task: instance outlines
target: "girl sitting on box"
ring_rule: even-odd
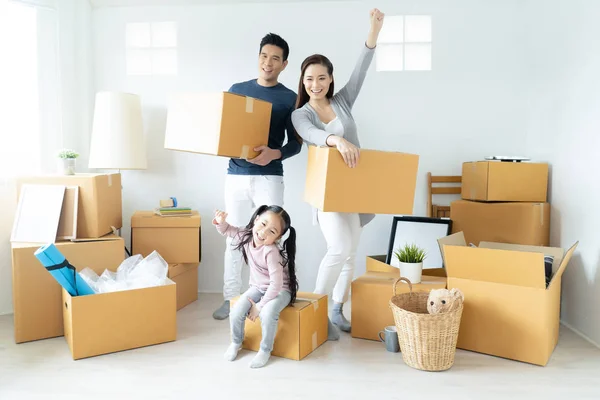
[[[333,65],[327,57],[317,54],[308,57],[302,62],[296,109],[292,114],[292,122],[297,132],[307,143],[319,146],[336,147],[348,167],[352,168],[357,165],[359,158],[359,142],[356,124],[352,115],[352,108],[358,96],[374,55],[378,36],[383,26],[384,14],[374,8],[370,13],[370,28],[367,39],[362,45],[358,60],[348,82],[341,90],[334,94]],[[328,340],[339,340],[339,333],[334,325],[347,332],[351,330],[350,322],[344,317],[342,309],[343,303],[347,301],[353,274],[356,253],[362,228],[373,219],[374,214],[365,214],[338,212],[324,212],[313,208],[313,223],[318,223],[327,243],[327,252],[320,264],[314,292],[327,295],[334,301],[332,316],[328,325]],[[348,196],[352,196],[351,189],[358,189],[348,186]]]
[[[225,354],[225,359],[233,362],[242,346],[246,318],[254,321],[260,316],[262,331],[262,338],[260,349],[250,364],[250,368],[261,368],[268,362],[273,346],[280,313],[287,306],[295,301],[298,285],[295,271],[296,233],[287,212],[282,207],[262,205],[255,212],[246,227],[233,227],[226,222],[227,213],[217,210],[212,222],[220,234],[231,237],[236,250],[241,250],[244,260],[250,269],[250,288],[240,296],[230,313],[230,324],[232,341]],[[289,230],[289,235],[281,247],[278,242]]]

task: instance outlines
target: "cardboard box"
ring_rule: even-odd
[[[63,317],[61,303],[61,287],[52,276],[35,257],[34,252],[43,245],[13,242],[12,246],[12,274],[15,342],[19,343],[61,336],[64,334],[63,327]],[[76,269],[80,271],[87,267],[93,270],[100,275],[107,269],[115,272],[125,257],[125,245],[123,239],[111,234],[97,241],[81,242],[55,242],[57,248]]]
[[[538,246],[549,246],[551,207],[549,203],[522,203],[518,202],[504,203],[487,203],[461,200],[450,203],[450,217],[452,221],[452,233],[463,231],[467,242],[478,245],[480,241],[487,241]]]
[[[217,93],[179,93],[171,96],[168,109],[164,147],[167,149],[184,151],[236,158],[253,158],[258,154],[253,149],[259,146],[268,144],[272,105],[269,102],[228,92]]]
[[[296,302],[291,306],[286,307],[280,314],[272,355],[295,360],[301,360],[321,345],[327,340],[328,329],[327,296],[304,292],[298,292]],[[243,343],[243,348],[255,351],[259,350],[262,338],[260,317],[254,323],[246,318],[245,327],[245,337]],[[232,308],[239,299],[238,297],[231,301]]]
[[[470,200],[491,201],[512,201],[547,202],[548,168],[548,163],[534,163],[522,162],[518,163],[494,161],[481,161],[477,162],[463,162],[462,171],[461,198]]]
[[[336,148],[311,146],[308,149],[308,162],[305,185],[304,200],[321,211],[369,213],[382,214],[398,214],[409,215],[413,213],[413,207],[417,175],[419,156],[411,154],[361,149],[358,165],[354,168],[349,168]],[[353,188],[348,196],[348,187]]]
[[[63,310],[65,338],[69,346],[74,360],[120,351],[132,349],[176,340],[176,284],[169,280],[168,284],[161,286],[83,296],[72,297],[66,290],[62,289]]]
[[[367,256],[367,270],[366,274],[354,280],[351,287],[352,298],[351,317],[352,328],[351,333],[352,337],[379,341],[378,333],[387,326],[394,326],[395,322],[388,302],[393,296],[393,284],[400,277],[399,270],[385,263],[386,255]],[[413,291],[429,291],[433,289],[440,289],[446,287],[445,269],[438,269],[423,269],[422,283],[413,285]],[[401,282],[397,286],[397,293],[406,293],[410,291],[407,283]]]
[[[177,300],[177,310],[179,310],[190,304],[198,299],[198,268],[199,266],[196,262],[191,264],[169,264],[168,269],[168,277],[176,284]]]
[[[112,227],[119,230],[122,226],[122,204],[121,177],[120,173],[108,174],[102,174],[82,173],[73,175],[56,175],[23,177],[18,179],[17,186],[18,195],[23,184],[38,184],[74,186],[79,186],[78,198],[77,229],[77,238],[98,238],[113,232]]]
[[[136,211],[131,218],[131,237],[132,255],[140,254],[144,257],[156,250],[168,264],[176,264],[199,263],[201,259],[201,219],[198,211],[192,211],[193,216],[176,216],[162,217],[155,214],[151,211]]]
[[[561,291],[561,277],[579,243],[575,243],[567,252],[560,248],[514,245],[481,241],[479,248],[467,247],[462,233],[456,233],[438,241],[443,251],[448,279],[448,288],[458,288],[463,292],[465,299],[457,346],[459,348],[544,366],[548,361],[558,341]],[[544,255],[554,255],[552,280],[547,288],[545,281]]]

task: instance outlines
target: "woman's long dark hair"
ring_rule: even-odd
[[[303,81],[306,70],[310,65],[317,64],[323,65],[327,70],[328,74],[331,76],[332,80],[327,93],[326,96],[329,100],[333,97],[334,90],[333,71],[333,65],[330,60],[326,57],[320,54],[315,54],[306,58],[303,62],[301,66],[301,73],[299,82],[297,99],[295,108],[297,109],[302,107],[309,101],[310,97],[306,91]]]
[[[235,249],[241,251],[245,262],[248,264],[248,258],[244,246],[250,243],[253,239],[252,229],[256,219],[265,212],[269,211],[279,216],[282,222],[282,231],[280,237],[289,231],[289,235],[283,244],[283,248],[279,250],[283,260],[282,263],[283,268],[287,265],[289,273],[291,297],[290,305],[294,303],[298,289],[298,281],[296,275],[295,261],[296,249],[296,231],[291,225],[291,220],[289,214],[281,207],[273,205],[272,206],[262,205],[257,209],[244,229],[239,232],[239,241]]]

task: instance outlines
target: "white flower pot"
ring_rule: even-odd
[[[412,284],[416,284],[421,282],[422,272],[423,266],[423,262],[417,263],[409,263],[399,262],[400,276],[408,279]]]
[[[58,171],[60,174],[67,175],[74,175],[75,173],[76,162],[76,158],[65,158],[63,159],[58,159]]]

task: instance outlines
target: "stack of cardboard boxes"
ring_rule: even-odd
[[[558,341],[560,309],[561,277],[578,243],[567,249],[549,247],[550,207],[546,199],[548,179],[548,164],[533,163],[474,162],[463,164],[462,199],[451,203],[452,234],[439,240],[445,268],[424,270],[422,284],[413,285],[413,290],[426,291],[437,288],[458,288],[464,293],[465,299],[457,347],[464,349],[539,365],[546,365]],[[389,305],[393,284],[399,276],[398,270],[385,264],[385,256],[369,256],[367,260],[367,273],[352,282],[352,337],[379,340],[378,333],[386,326],[395,324]],[[552,264],[550,280],[545,275],[548,258]],[[400,282],[398,291],[405,292],[409,289]]]
[[[546,365],[558,341],[560,309],[561,277],[578,243],[567,249],[549,247],[550,206],[546,201],[549,165],[536,163],[485,162],[467,163],[463,165],[462,200],[451,203],[452,235],[439,240],[448,279],[448,288],[458,288],[464,293],[465,299],[457,346],[459,348],[540,365]],[[551,278],[547,283],[545,258],[551,260]]]
[[[462,199],[451,203],[450,217],[452,221],[452,233],[463,231],[467,242],[478,245],[480,241],[486,241],[541,246],[548,246],[550,227],[550,205],[547,201],[548,171],[548,163],[524,163],[492,161],[464,162],[462,169],[462,184],[461,195]]]
[[[17,182],[19,195],[23,184],[79,186],[77,233],[78,241],[59,241],[55,244],[58,249],[78,271],[88,267],[100,274],[106,269],[115,270],[124,259],[124,242],[122,238],[112,234],[112,227],[118,229],[122,226],[121,180],[120,174],[80,174],[71,176],[47,176],[22,178]],[[37,243],[28,243],[12,242],[12,267],[13,289],[14,326],[15,342],[20,343],[64,335],[61,287],[35,257],[34,252],[43,244]]]
[[[180,286],[169,280],[167,285],[140,289],[73,297],[61,287],[34,256],[34,252],[45,243],[32,243],[12,242],[13,303],[14,311],[15,342],[19,343],[55,337],[64,335],[71,351],[73,358],[77,359],[176,340],[176,307]],[[123,239],[115,234],[115,230],[122,227],[121,174],[78,174],[70,176],[41,176],[21,178],[18,182],[19,194],[24,184],[45,185],[58,185],[78,188],[78,198],[76,210],[70,209],[77,217],[76,238],[71,240],[57,240],[55,246],[78,271],[88,267],[99,275],[106,270],[116,271],[125,258],[125,244]],[[184,267],[175,266],[169,270],[175,280],[178,275],[185,276],[184,285],[194,286],[197,296],[197,264],[189,270]],[[196,228],[194,245],[195,257],[183,261],[199,262],[199,232]],[[181,291],[189,296],[181,303],[190,302],[189,287]]]
[[[131,242],[132,254],[140,254],[145,257],[154,251],[158,252],[168,264],[168,277],[177,284],[177,310],[181,309],[198,299],[198,269],[201,258],[201,218],[197,211],[192,211],[192,216],[170,217],[157,216],[153,211],[138,211],[131,217]]]

